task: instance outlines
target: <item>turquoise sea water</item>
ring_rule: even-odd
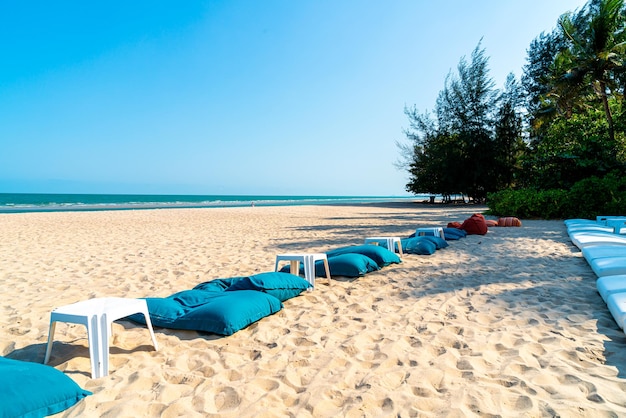
[[[426,199],[426,196],[397,197],[387,196],[277,196],[251,195],[126,195],[104,194],[26,194],[0,193],[0,213],[56,211],[85,211],[108,210],[152,209],[165,208],[205,208],[255,206],[329,205],[338,204],[388,202],[407,202]]]

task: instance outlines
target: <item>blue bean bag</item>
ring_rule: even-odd
[[[420,237],[415,237],[415,239],[419,238],[420,239],[427,240],[431,242],[435,245],[437,250],[445,248],[446,248],[450,245],[446,242],[446,240],[440,237],[436,236],[418,236]]]
[[[353,278],[357,277],[361,277],[370,272],[379,270],[380,268],[376,262],[365,255],[354,253],[346,253],[332,256],[327,259],[331,276],[340,276]],[[325,277],[326,273],[323,261],[316,261],[315,270],[316,277]],[[280,272],[286,272],[290,271],[290,265],[285,265]],[[304,274],[304,268],[301,264],[299,270],[300,274]]]
[[[255,322],[282,309],[282,301],[299,294],[311,286],[305,279],[286,273],[270,272],[251,276],[215,280],[199,284],[195,288],[179,292],[164,298],[145,298],[152,324],[158,327],[209,332],[222,335],[230,335]],[[128,318],[134,321],[145,325],[144,316],[135,314]]]
[[[200,290],[186,290],[165,298],[146,298],[152,324],[158,327],[209,332],[222,335],[231,335],[243,328],[257,321],[282,309],[282,303],[275,297],[265,293],[251,290],[243,290],[235,292],[208,292]],[[140,316],[134,315],[130,318],[143,324]]]
[[[326,252],[328,258],[344,254],[349,254],[351,253],[364,255],[376,262],[379,267],[384,267],[394,263],[401,263],[400,257],[395,253],[381,246],[368,244],[370,245],[363,245],[343,247]]]
[[[467,233],[463,230],[456,228],[443,228],[444,234],[446,240],[457,240],[461,238],[467,237]]]
[[[0,417],[21,417],[34,418],[43,417],[55,414],[70,408],[82,399],[93,393],[82,389],[69,377],[57,369],[46,365],[0,357]]]
[[[355,253],[348,253],[333,256],[328,258],[329,268],[331,276],[358,277],[364,276],[366,274],[380,269],[377,263],[366,255]],[[316,274],[323,276],[325,272],[323,262],[316,264]]]
[[[423,239],[427,237],[415,237],[401,240],[402,245],[404,253],[408,254],[427,255],[431,255],[438,249],[435,243],[428,239]]]
[[[246,277],[235,278],[225,290],[228,292],[242,290],[254,290],[266,293],[275,297],[282,302],[298,295],[312,286],[305,280],[298,276],[281,272],[268,272]],[[207,284],[200,284],[193,289],[205,289]]]

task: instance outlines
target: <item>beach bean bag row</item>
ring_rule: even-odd
[[[176,329],[201,331],[224,335],[231,335],[251,324],[282,309],[282,301],[298,295],[312,286],[305,280],[292,274],[280,272],[268,272],[250,276],[225,279],[218,279],[200,284],[192,289],[179,292],[164,298],[145,298],[153,326]],[[134,321],[145,325],[144,316],[135,314],[128,318]]]
[[[62,372],[52,367],[41,364],[0,357],[0,417],[43,417],[59,413],[73,406],[85,397],[91,395],[89,391],[81,389],[73,380]]]

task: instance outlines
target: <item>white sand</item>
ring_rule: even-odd
[[[153,351],[147,329],[124,320],[114,324],[109,376],[91,380],[85,327],[62,323],[58,324],[51,364],[94,393],[62,415],[120,417],[154,416],[297,417],[450,416],[626,416],[626,336],[619,330],[595,289],[595,275],[569,240],[562,221],[525,221],[522,228],[491,228],[486,236],[469,236],[430,256],[406,255],[402,263],[355,280],[320,281],[316,290],[285,302],[283,310],[229,337],[156,328],[160,351]],[[272,270],[277,252],[324,251],[341,246],[361,243],[366,236],[391,235],[406,237],[419,226],[443,226],[450,221],[461,221],[482,208],[410,205],[364,206],[285,207],[16,214],[0,214],[0,355],[33,362],[43,361],[51,309],[92,297],[129,297],[166,296],[215,278],[245,275]]]

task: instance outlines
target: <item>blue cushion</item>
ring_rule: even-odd
[[[369,244],[371,245],[364,245],[343,247],[327,252],[327,256],[328,258],[339,255],[352,253],[365,255],[376,262],[379,267],[383,267],[393,263],[401,263],[401,260],[397,254],[381,246]]]
[[[306,280],[298,276],[283,272],[268,272],[246,277],[242,277],[232,283],[225,291],[251,290],[262,291],[275,297],[282,301],[295,297],[308,288],[313,287]]]
[[[0,357],[0,417],[42,417],[58,413],[74,405],[82,399],[92,393],[82,389],[70,378],[63,373],[50,366]]]
[[[282,302],[273,296],[262,292],[250,290],[242,290],[234,292],[225,292],[214,297],[207,303],[192,310],[177,320],[172,326],[176,328],[210,332],[222,335],[230,335],[255,322],[282,309]]]
[[[432,255],[437,249],[436,245],[430,240],[426,239],[422,239],[423,237],[412,237],[414,238],[403,239],[402,242],[403,252],[409,254],[428,255]]]
[[[167,298],[146,298],[151,321],[154,326],[169,328],[210,332],[222,335],[230,335],[268,315],[278,312],[282,307],[281,301],[270,294],[251,290],[244,290],[228,292],[222,291],[205,291],[196,289],[179,292]],[[139,323],[146,324],[143,315],[132,315],[128,318]]]
[[[365,255],[354,253],[349,253],[347,254],[341,254],[328,258],[329,269],[332,276],[356,277],[360,277],[370,272],[379,270],[378,264],[373,260]],[[316,274],[319,276],[325,276],[323,261],[318,263],[316,263]]]
[[[177,301],[171,298],[145,298],[147,305],[151,321],[154,326],[158,326],[168,328],[170,324],[174,323],[177,319],[185,314],[188,310]],[[139,323],[145,324],[145,317],[141,314],[135,314],[128,317],[130,319]]]
[[[467,233],[463,230],[456,228],[443,228],[445,238],[448,240],[453,240],[466,237]]]
[[[334,256],[328,258],[329,269],[331,276],[360,277],[370,272],[379,270],[378,264],[373,260],[368,257],[361,254],[353,253],[347,253]],[[323,261],[320,260],[316,262],[315,269],[315,273],[317,277],[326,277],[325,267]],[[286,272],[290,270],[290,266],[286,265],[280,270]],[[304,267],[300,265],[299,271],[303,276],[304,272]]]
[[[242,278],[240,277],[235,277],[233,278],[228,278],[216,279],[196,285],[193,289],[197,290],[214,291],[224,291],[234,283]]]
[[[435,244],[437,250],[444,248],[446,248],[450,245],[446,242],[446,240],[440,237],[436,236],[418,236],[420,237],[416,237],[416,239],[420,239],[427,240]]]
[[[178,292],[168,297],[168,298],[179,304],[186,313],[193,309],[206,304],[210,302],[210,300],[217,296],[221,295],[225,291],[211,291],[192,289]]]

